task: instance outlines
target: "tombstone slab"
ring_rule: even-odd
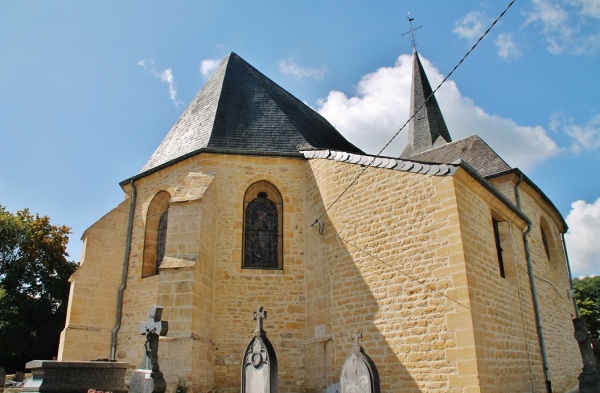
[[[41,360],[35,360],[27,363],[26,368],[32,371],[32,379],[26,381],[23,392],[55,393],[87,393],[89,389],[108,391],[115,393],[127,393],[127,387],[125,383],[125,374],[129,364],[121,362],[99,362],[95,361],[83,362],[76,362]]]
[[[254,318],[257,322],[257,326],[254,332],[254,336],[248,345],[242,362],[242,393],[278,393],[278,374],[276,354],[272,345],[266,336],[266,333],[263,328],[263,320],[267,318],[267,313],[261,306],[253,314]]]
[[[340,393],[380,393],[379,375],[376,366],[370,358],[364,351],[360,344],[360,340],[363,336],[356,330],[353,336],[356,342],[350,354],[343,365],[340,380]]]

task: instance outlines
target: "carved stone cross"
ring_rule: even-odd
[[[257,310],[258,311],[253,312],[253,319],[257,321],[256,329],[254,333],[256,334],[254,335],[260,335],[264,333],[263,324],[263,320],[267,318],[267,311],[264,310],[262,306],[259,306]]]
[[[600,391],[600,369],[595,358],[589,332],[585,322],[582,318],[575,318],[573,321],[575,331],[574,335],[579,344],[581,354],[584,366],[582,372],[579,376],[579,393],[596,393]]]
[[[362,338],[362,334],[357,330],[355,330],[353,335],[352,336],[353,339],[355,340],[354,349],[359,349],[359,351],[361,347],[360,344],[360,339]]]
[[[267,313],[261,305],[253,314],[253,319],[257,321],[253,337],[247,347],[242,362],[242,380],[241,393],[278,393],[278,371],[276,354],[272,345],[268,339],[266,333],[263,329],[263,322],[267,317]]]
[[[156,334],[160,336],[166,336],[168,329],[168,321],[162,321],[161,319],[163,308],[153,305],[150,309],[149,317],[147,321],[142,321],[140,328],[140,334],[147,335],[152,333]]]
[[[159,368],[158,357],[159,336],[166,336],[168,329],[168,322],[161,320],[163,308],[154,305],[150,307],[148,320],[141,322],[140,329],[140,334],[147,336],[144,345],[145,352],[141,367],[134,372],[130,381],[129,393],[164,393],[166,390],[166,382],[162,373]],[[148,359],[151,363],[149,368]]]

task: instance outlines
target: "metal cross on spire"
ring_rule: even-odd
[[[413,23],[414,19],[409,12],[407,18],[409,22],[410,26],[410,30],[402,34],[401,36],[404,36],[410,33],[412,37],[412,41],[411,46],[414,49],[416,49],[417,43],[415,37],[415,32],[423,27],[424,26],[419,26],[415,28],[413,27]]]

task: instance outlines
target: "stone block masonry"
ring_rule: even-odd
[[[514,212],[460,168],[450,177],[370,167],[325,215],[321,215],[364,167],[334,160],[228,155],[202,153],[135,181],[137,195],[128,274],[123,304],[123,323],[117,339],[117,359],[135,368],[142,355],[138,330],[150,304],[163,306],[163,316],[170,324],[169,336],[160,340],[161,367],[170,390],[183,380],[192,392],[230,392],[239,391],[241,362],[255,323],[249,315],[261,304],[270,311],[264,327],[277,353],[280,392],[321,392],[339,382],[340,371],[352,345],[351,334],[356,330],[363,332],[362,345],[379,370],[382,392],[426,391],[431,392],[538,392],[544,385],[522,240],[526,224]],[[99,358],[108,356],[116,303],[115,288],[119,286],[128,208],[127,200],[87,231],[83,267],[74,275],[70,319],[61,344],[63,358],[82,359],[93,347]],[[536,273],[548,281],[540,286],[544,324],[553,326],[547,328],[551,367],[557,370],[557,387],[570,385],[571,362],[575,342],[568,341],[569,305],[555,295],[568,285],[558,242],[561,227],[534,190],[523,189],[524,212],[539,221],[544,216],[556,258],[545,263],[539,227],[532,229],[531,244]],[[247,189],[259,180],[269,182],[280,192],[283,202],[283,267],[277,270],[242,268],[243,199]],[[160,190],[171,194],[165,256],[158,275],[142,278],[146,216],[151,200]],[[492,218],[501,222],[506,252],[506,278],[499,275]],[[503,193],[515,192],[504,179],[497,186]],[[99,296],[101,309],[79,295]],[[102,330],[85,321],[106,317]],[[103,285],[97,284],[97,277],[104,277]]]

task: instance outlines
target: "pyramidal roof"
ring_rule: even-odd
[[[303,157],[299,150],[330,149],[362,154],[362,151],[349,142],[324,118],[260,72],[236,54],[232,52],[223,60],[214,73],[168,133],[141,171],[145,172],[201,151],[278,156],[294,156]]]
[[[406,158],[452,141],[440,109],[425,72],[415,47],[413,54],[413,76],[411,94],[411,106],[410,113],[411,119],[409,125],[408,144],[400,156],[402,158]]]

